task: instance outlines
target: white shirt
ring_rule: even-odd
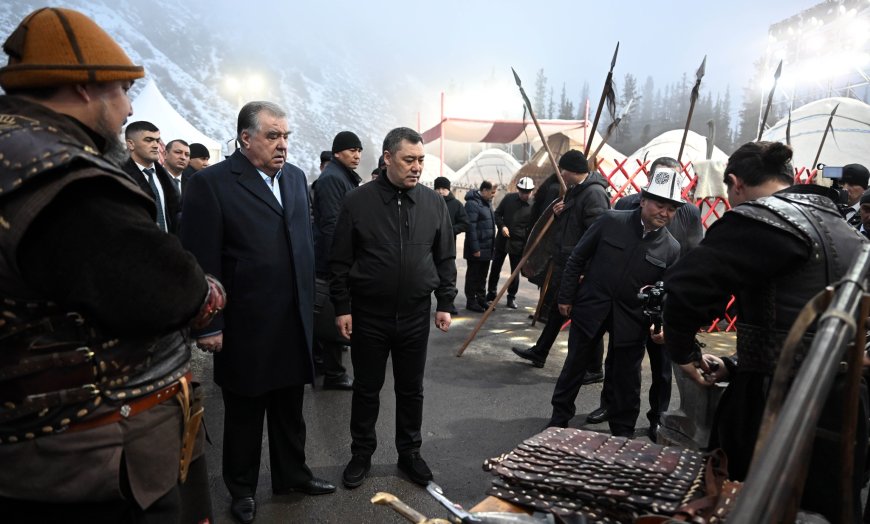
[[[147,182],[149,179],[149,175],[143,171],[149,168],[154,170],[153,176],[155,177],[154,181],[157,188],[158,194],[157,199],[160,206],[163,212],[164,220],[167,220],[166,216],[165,197],[163,191],[162,185],[157,177],[156,169],[156,165],[152,164],[150,167],[141,165],[134,161]]]
[[[276,198],[279,204],[283,209],[283,204],[280,187],[279,180],[282,175],[282,171],[280,169],[273,178],[258,169],[258,173],[260,174],[267,186]]]

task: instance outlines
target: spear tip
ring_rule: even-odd
[[[515,79],[516,84],[520,87],[521,87],[521,81],[518,75],[514,69],[515,68],[511,67],[511,70]]]
[[[834,107],[831,113],[832,118],[836,113],[840,104],[838,102]]]
[[[611,72],[614,68],[617,60],[617,57],[619,49],[619,45],[620,45],[619,41],[618,41],[615,49],[610,68]]]
[[[702,61],[702,63],[696,73],[696,77],[699,82],[704,75],[705,75],[706,63],[707,56],[705,55]]]
[[[775,72],[774,77],[777,81],[780,77],[782,72],[783,63],[783,60],[781,59]]]

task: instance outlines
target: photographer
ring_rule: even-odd
[[[610,364],[605,374],[610,430],[613,435],[633,437],[640,406],[640,368],[650,324],[638,294],[639,290],[662,279],[665,269],[678,259],[680,246],[665,227],[670,223],[682,202],[676,172],[673,168],[661,167],[651,174],[649,186],[643,190],[640,207],[632,211],[608,211],[601,215],[584,234],[571,253],[564,270],[558,295],[559,313],[571,318],[568,355],[554,390],[552,401],[553,410],[549,426],[566,427],[575,413],[575,401],[581,387],[584,375],[594,360],[595,352],[605,332],[609,333],[608,359]]]
[[[844,218],[852,225],[856,227],[860,226],[861,222],[858,212],[860,205],[859,201],[862,195],[868,188],[868,181],[870,181],[870,173],[867,168],[859,164],[849,164],[842,167],[842,174],[840,181],[843,191],[846,196],[848,208],[844,214]]]

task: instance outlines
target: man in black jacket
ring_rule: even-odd
[[[585,232],[600,215],[609,208],[609,200],[606,190],[608,186],[605,178],[596,172],[589,173],[587,158],[580,151],[570,150],[559,159],[559,167],[569,189],[563,201],[556,204],[553,209],[556,219],[553,236],[554,248],[552,276],[547,291],[545,302],[550,304],[547,321],[535,345],[528,349],[512,348],[515,354],[530,361],[536,367],[543,367],[552,346],[567,318],[559,312],[558,304],[554,298],[558,291],[565,264],[574,247]],[[586,382],[600,381],[603,376],[600,362],[596,369],[594,365],[590,371],[597,374]]]
[[[361,178],[354,170],[358,167],[363,148],[360,140],[356,134],[350,131],[341,131],[334,137],[331,159],[327,162],[319,177],[312,186],[313,202],[315,264],[318,287],[326,288],[329,275],[329,253],[342,200],[348,192],[359,186]],[[334,312],[328,303],[317,313],[328,318],[328,324],[319,318],[317,324],[329,329],[329,333],[316,333],[322,352],[324,377],[323,389],[351,390],[352,381],[341,362],[344,344],[339,342],[337,332],[334,328]]]
[[[517,184],[517,192],[506,195],[494,213],[497,229],[493,257],[489,275],[487,301],[495,300],[497,293],[497,287],[504,259],[509,256],[511,271],[514,271],[519,263],[529,234],[532,227],[530,197],[535,184],[530,177],[522,177]],[[509,286],[507,296],[507,307],[511,309],[518,309],[515,300],[519,285],[519,278],[515,278]]]
[[[437,177],[434,182],[434,190],[443,197],[447,206],[453,229],[454,237],[467,231],[469,223],[468,218],[463,205],[455,197],[450,190],[451,188],[450,180],[445,177]]]
[[[423,396],[423,378],[430,325],[431,296],[434,290],[437,301],[434,326],[445,332],[449,329],[456,290],[455,241],[445,201],[432,190],[418,184],[425,156],[421,135],[408,128],[396,128],[388,133],[383,144],[386,175],[349,193],[339,215],[330,257],[331,295],[336,311],[336,323],[343,336],[351,340],[351,356],[355,374],[351,416],[352,458],[342,475],[345,486],[352,488],[362,484],[371,466],[371,457],[377,446],[375,430],[379,408],[379,394],[384,382],[387,359],[391,354],[396,396],[396,448],[399,454],[398,467],[414,482],[424,485],[434,476],[420,455]]]
[[[651,285],[662,279],[665,269],[679,258],[679,245],[666,229],[682,202],[675,169],[660,169],[650,179],[650,184],[643,192],[640,208],[633,211],[610,211],[603,214],[584,234],[573,250],[566,264],[557,300],[560,313],[571,318],[568,354],[553,393],[552,402],[553,410],[549,426],[566,427],[575,413],[575,401],[586,373],[594,361],[605,332],[609,334],[608,358],[611,365],[605,376],[611,433],[616,436],[632,437],[640,405],[640,369],[650,325],[638,293],[643,287]]]
[[[661,414],[667,411],[670,403],[672,374],[671,361],[663,345],[655,342],[651,337],[646,340],[646,348],[650,363],[652,380],[649,390],[649,410],[647,415],[650,425],[647,435],[655,443]],[[701,241],[703,234],[700,211],[696,205],[689,203],[678,208],[674,218],[666,228],[680,244],[680,256],[684,255]],[[641,193],[636,193],[625,197],[616,202],[614,209],[621,210],[632,210],[640,207]],[[650,177],[654,176],[659,166],[679,170],[680,166],[676,159],[668,157],[662,157],[653,161],[649,169]],[[606,405],[607,392],[602,390],[601,407],[592,414],[597,413],[602,421],[608,417]],[[605,360],[605,370],[609,366]]]
[[[491,203],[498,189],[490,182],[484,179],[481,183],[479,190],[469,190],[465,197],[465,208],[469,223],[468,229],[465,236],[463,255],[467,263],[467,267],[464,290],[467,302],[466,307],[469,311],[482,312],[489,306],[485,298],[486,279],[490,261],[493,254],[495,227],[495,220]]]
[[[125,138],[130,157],[121,167],[139,185],[142,190],[154,198],[157,210],[156,222],[161,229],[168,232],[177,234],[178,217],[180,216],[180,196],[176,190],[170,174],[159,162],[159,149],[160,133],[158,128],[150,122],[144,121],[137,121],[129,124],[125,130]]]

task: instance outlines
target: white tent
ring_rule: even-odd
[[[426,153],[422,173],[419,182],[430,187],[434,184],[435,177],[444,176],[451,180],[455,180],[456,174],[454,170],[444,163],[442,171],[442,161],[436,154]]]
[[[220,142],[210,138],[198,130],[176,111],[161,93],[155,82],[151,81],[146,84],[140,93],[132,103],[134,113],[130,121],[146,120],[152,123],[160,129],[160,136],[165,143],[175,139],[180,139],[190,143],[200,143],[206,146],[210,153],[212,163],[222,160],[223,156]]]
[[[640,148],[631,155],[625,165],[625,169],[630,173],[638,169],[641,164],[646,162],[647,166],[655,159],[661,157],[677,158],[684,131],[683,129],[675,129],[661,134]],[[707,138],[690,130],[687,136],[682,158],[683,163],[706,160]],[[727,161],[728,155],[714,145],[711,161]],[[647,177],[640,173],[634,180],[638,186],[642,187],[647,184]]]
[[[483,180],[488,180],[498,185],[504,190],[516,172],[520,169],[521,165],[512,155],[499,149],[492,148],[482,151],[456,172],[455,177],[452,181],[456,186],[466,188],[478,188]]]
[[[855,162],[870,167],[870,105],[858,100],[847,98],[828,98],[809,103],[792,111],[790,137],[794,151],[793,164],[796,168],[810,167],[818,151],[824,131],[833,108],[839,104],[837,112],[832,121],[833,132],[829,131],[818,162],[836,167]],[[786,129],[788,125],[788,117],[775,124],[763,134],[763,140],[786,142]]]

